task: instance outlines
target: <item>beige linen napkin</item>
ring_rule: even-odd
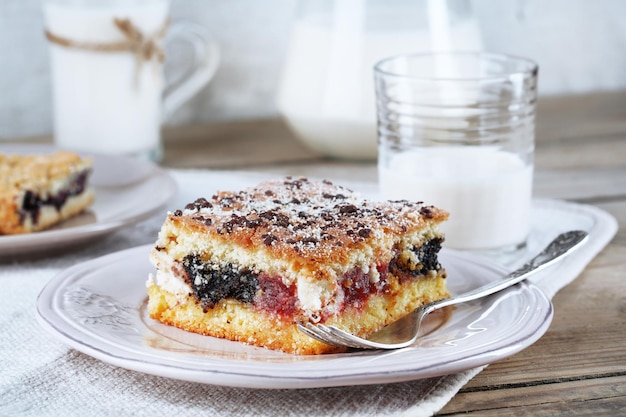
[[[439,410],[482,368],[472,369],[452,375],[401,383],[298,390],[274,390],[233,388],[192,383],[144,374],[112,366],[66,347],[44,332],[35,320],[35,304],[38,293],[56,273],[76,263],[115,251],[154,241],[163,217],[159,216],[139,224],[132,226],[73,252],[60,256],[14,261],[0,260],[0,389],[0,416],[161,416],[342,416],[431,416]],[[539,277],[534,281],[551,296],[575,279],[587,264],[611,239],[617,228],[615,220],[608,214],[592,207],[547,200],[535,200],[533,208],[533,230],[526,255],[530,255],[544,246],[551,237],[564,230],[579,228],[591,231],[591,239],[577,255],[558,265],[558,274],[552,273],[550,281]],[[171,171],[182,191],[169,208],[174,209],[217,188],[225,189],[238,188],[257,182],[254,175],[203,171]],[[522,263],[524,258],[503,258],[496,260],[511,267]],[[365,186],[363,192],[371,191],[371,184]]]

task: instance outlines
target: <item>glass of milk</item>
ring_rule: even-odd
[[[44,0],[45,31],[50,45],[54,118],[54,140],[58,147],[77,151],[129,155],[157,161],[163,156],[160,131],[162,121],[209,82],[218,67],[219,49],[199,25],[180,22],[170,25],[168,17],[169,0]],[[165,82],[163,73],[164,41],[185,44],[191,52],[183,75],[170,83]],[[121,19],[132,25],[133,33],[125,33],[115,22]]]
[[[377,98],[379,186],[386,199],[406,199],[435,205],[450,212],[450,218],[443,226],[448,247],[473,251],[511,250],[524,245],[528,235],[532,190],[535,113],[538,66],[530,60],[498,54],[453,52],[400,55],[384,59],[375,65],[375,89]]]

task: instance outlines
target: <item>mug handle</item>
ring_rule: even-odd
[[[220,60],[220,50],[217,44],[211,37],[203,26],[190,22],[176,22],[169,28],[166,38],[166,42],[175,41],[185,42],[191,45],[193,55],[191,63],[184,73],[166,85],[163,94],[162,119],[166,120],[187,101],[202,89],[214,76],[218,68]]]

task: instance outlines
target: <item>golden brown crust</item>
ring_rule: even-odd
[[[44,229],[63,220],[73,216],[85,209],[93,202],[95,197],[93,189],[86,185],[83,190],[67,197],[59,207],[43,204],[34,217],[23,211],[23,203],[26,198],[34,196],[40,200],[45,200],[64,192],[79,175],[88,175],[91,170],[92,162],[91,158],[83,158],[73,152],[58,152],[50,155],[12,155],[0,154],[0,234],[10,234],[27,233]]]
[[[441,209],[418,202],[400,201],[389,201],[383,202],[367,201],[350,190],[327,181],[310,181],[304,178],[269,181],[252,188],[238,192],[219,192],[209,200],[200,199],[175,213],[170,213],[166,221],[173,223],[172,227],[190,235],[199,234],[223,244],[231,244],[246,249],[262,247],[269,257],[294,260],[294,268],[310,271],[316,270],[320,263],[348,264],[352,253],[369,247],[383,236],[415,233],[433,226],[447,219],[448,213]]]
[[[83,158],[76,153],[64,151],[60,151],[50,155],[36,155],[0,154],[0,194],[9,193],[26,189],[36,192],[49,190],[53,187],[55,182],[77,172],[92,167],[92,162],[91,158]]]

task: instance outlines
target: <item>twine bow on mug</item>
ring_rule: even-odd
[[[153,37],[147,37],[127,18],[114,18],[113,22],[115,25],[125,37],[124,41],[108,43],[84,42],[69,39],[53,34],[49,30],[45,30],[45,36],[51,42],[58,45],[69,48],[100,52],[131,52],[135,57],[136,63],[135,82],[138,86],[139,74],[144,62],[148,62],[154,59],[159,63],[164,61],[165,57],[165,53],[160,44],[161,39],[164,37],[169,25],[169,20],[166,21],[161,29]]]

